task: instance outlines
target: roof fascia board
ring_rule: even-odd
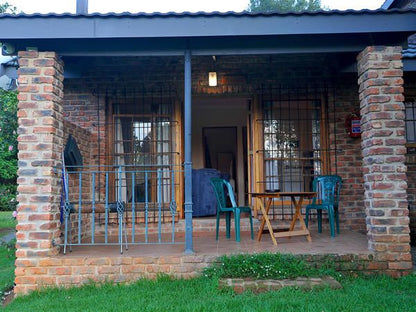
[[[298,35],[364,33],[416,31],[416,11],[397,11],[395,12],[364,12],[345,14],[291,15],[266,16],[235,15],[223,16],[219,15],[205,16],[186,15],[182,16],[146,17],[122,16],[109,17],[97,16],[78,17],[70,16],[58,16],[36,17],[32,16],[15,18],[7,17],[0,18],[0,40],[19,39],[58,39],[83,38],[87,39],[114,38],[158,38],[179,37],[209,37],[283,35]]]
[[[345,34],[341,35],[265,36],[204,38],[169,38],[133,39],[98,39],[94,40],[78,39],[67,39],[17,40],[13,41],[17,50],[26,50],[26,47],[35,47],[42,51],[55,51],[63,56],[154,56],[183,55],[185,49],[191,49],[194,55],[230,55],[263,54],[323,53],[354,52],[359,52],[369,45],[402,45],[409,33],[389,33],[387,34]]]

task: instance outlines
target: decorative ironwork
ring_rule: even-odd
[[[285,192],[311,191],[314,176],[324,173],[324,163],[327,159],[328,149],[328,130],[327,103],[323,99],[328,95],[326,90],[322,88],[301,87],[287,88],[280,87],[276,88],[262,88],[261,107],[264,116],[260,121],[263,134],[263,150],[259,151],[263,156],[263,181],[256,181],[263,184],[263,189],[270,192],[278,190]],[[273,209],[273,218],[290,219],[293,212],[293,207],[280,201],[281,208],[278,216],[277,209]]]
[[[148,244],[171,244],[176,243],[175,236],[176,206],[174,176],[181,171],[181,167],[169,166],[160,166],[156,169],[151,166],[125,166],[84,166],[69,172],[64,171],[66,184],[66,199],[64,203],[63,211],[65,220],[64,225],[64,240],[63,244],[65,254],[67,246],[106,245],[119,245],[122,254],[124,245],[127,250],[129,245]],[[143,191],[144,202],[138,201],[139,196],[134,195],[125,201],[126,189],[129,185],[132,192],[134,187],[134,180],[138,173],[146,177],[154,177],[155,181],[147,180]],[[157,216],[149,216],[149,185],[156,185],[158,195],[154,204],[159,208],[156,210]],[[112,176],[119,181],[123,180],[122,176],[128,177],[132,179],[131,183],[117,183],[116,197],[114,203],[109,200],[112,188],[111,181]],[[169,183],[170,191],[166,192],[166,187],[163,183],[165,175],[169,176],[171,183]],[[100,187],[97,179],[99,175],[104,176],[105,188]],[[162,217],[167,212],[171,215],[171,222],[164,222]],[[149,219],[157,218],[158,222],[151,229]],[[164,233],[171,234],[171,238],[166,238]],[[106,198],[102,202],[100,198]],[[157,237],[153,237],[154,233]]]

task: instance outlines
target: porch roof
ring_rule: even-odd
[[[62,55],[183,55],[184,49],[191,49],[194,55],[229,54],[330,52],[345,52],[360,51],[367,45],[402,45],[410,34],[416,31],[416,10],[398,10],[326,11],[295,13],[237,13],[233,12],[221,13],[217,12],[211,13],[151,13],[94,14],[82,15],[64,14],[4,15],[0,16],[0,41],[15,45],[16,50],[24,50],[28,47],[36,47],[40,50],[53,50]]]

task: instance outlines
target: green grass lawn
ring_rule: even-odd
[[[12,211],[0,211],[0,238],[5,231],[11,229],[15,228],[16,224],[17,224],[16,220],[12,217]]]
[[[386,277],[347,279],[340,280],[344,288],[339,290],[328,289],[309,291],[288,288],[275,292],[264,293],[258,295],[248,292],[238,295],[230,291],[221,291],[217,289],[218,282],[214,279],[200,278],[189,280],[174,280],[164,277],[155,281],[147,280],[142,280],[130,285],[114,285],[106,284],[101,286],[89,285],[80,288],[66,289],[51,289],[35,293],[15,299],[4,311],[99,311],[263,311],[357,311],[416,311],[416,274],[399,279],[394,279]]]
[[[4,243],[0,245],[0,295],[2,295],[4,291],[12,288],[14,283],[15,254],[15,250],[14,245],[15,241],[5,244]]]
[[[280,262],[279,267],[274,269],[287,275],[304,275],[309,269],[301,262],[288,256],[264,254],[257,256],[261,261],[251,256],[237,256],[222,259],[224,265],[205,272],[210,278],[204,277],[188,280],[179,280],[162,277],[157,280],[141,280],[130,285],[122,284],[87,285],[79,288],[65,289],[58,288],[48,289],[17,298],[2,310],[7,311],[55,311],[182,311],[315,311],[319,312],[338,311],[372,311],[416,311],[416,274],[399,279],[393,279],[388,277],[358,278],[341,278],[342,289],[336,290],[326,289],[307,291],[291,288],[286,288],[276,292],[263,293],[258,295],[248,292],[238,295],[230,291],[219,290],[216,276],[244,276],[244,274],[266,277],[263,273],[270,270],[270,264],[263,267],[257,263]],[[0,292],[13,286],[15,251],[12,243],[0,245]],[[0,214],[0,228],[12,228],[15,224],[11,217],[11,212]],[[316,274],[332,272],[330,266],[325,267]]]
[[[14,241],[7,244],[0,244],[0,295],[2,295],[4,291],[9,289],[13,286],[14,280],[14,272],[15,254]],[[16,225],[16,220],[12,218],[12,211],[0,211],[0,238],[14,229]]]

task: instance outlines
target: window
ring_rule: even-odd
[[[132,102],[114,105],[113,123],[114,127],[114,145],[113,164],[124,168],[121,178],[116,177],[115,186],[122,184],[122,200],[128,202],[149,202],[168,203],[171,199],[172,194],[173,168],[175,159],[174,128],[176,124],[172,119],[173,103],[168,99],[158,99],[157,101],[136,103]]]
[[[271,101],[263,102],[263,110],[264,114],[263,125],[264,167],[264,187],[265,191],[272,191],[276,190],[287,191],[309,191],[312,187],[312,182],[314,175],[321,174],[322,168],[321,117],[321,101],[317,100],[282,100],[280,101]]]
[[[406,135],[407,143],[416,143],[416,102],[407,102],[405,103],[406,117],[405,123],[406,127]]]

